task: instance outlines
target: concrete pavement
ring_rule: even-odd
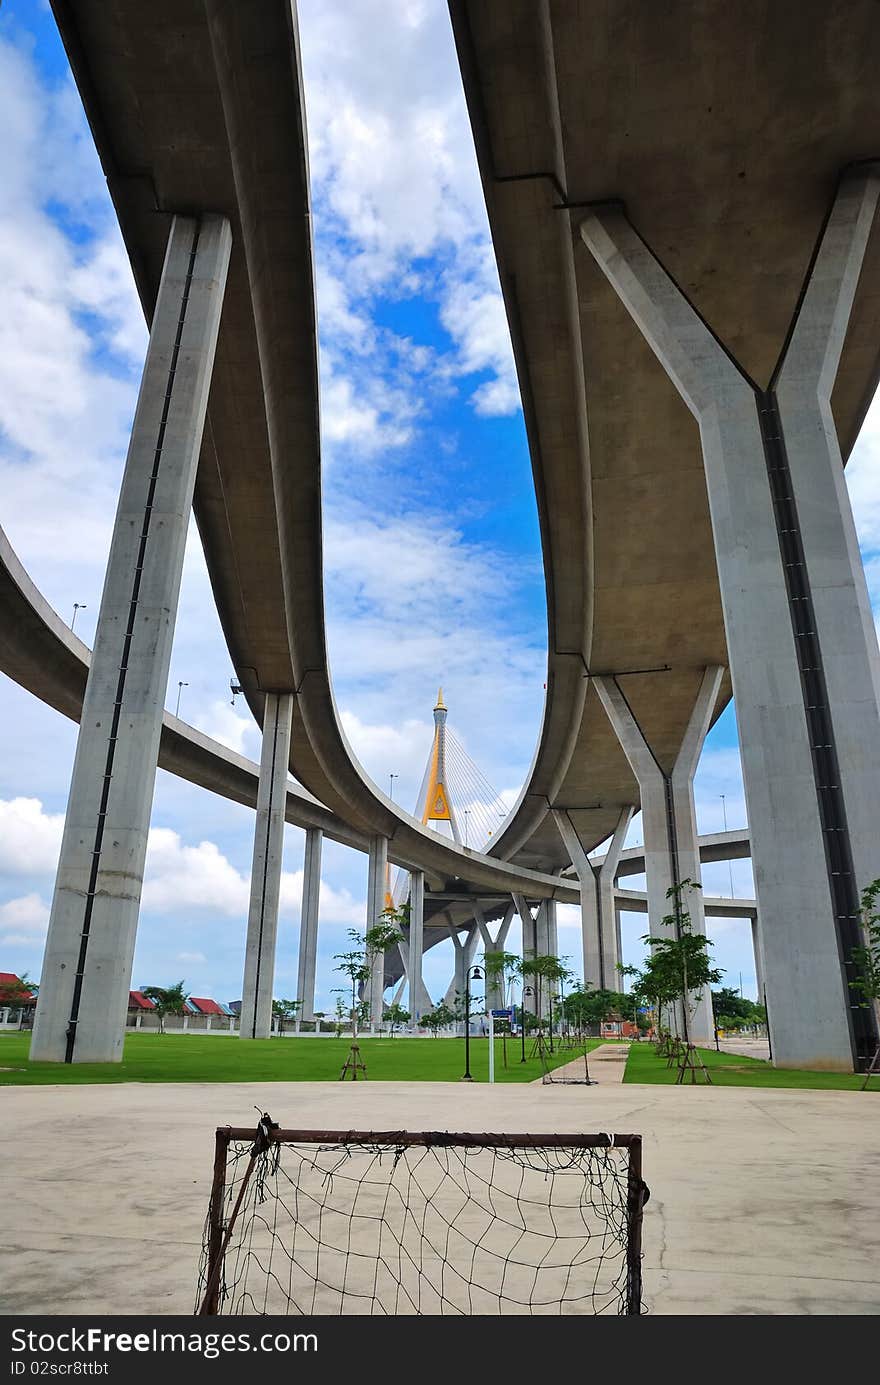
[[[371,1083],[355,1086],[340,1084],[198,1084],[19,1087],[6,1090],[0,1152],[6,1189],[4,1266],[0,1274],[0,1307],[5,1314],[180,1313],[191,1312],[213,1154],[213,1128],[219,1124],[251,1124],[258,1106],[287,1126],[641,1132],[644,1138],[644,1175],[651,1189],[644,1230],[646,1307],[658,1314],[877,1314],[880,1307],[876,1270],[880,1249],[880,1107],[872,1093],[621,1086],[586,1087]]]

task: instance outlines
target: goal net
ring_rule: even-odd
[[[507,1134],[307,1131],[280,1130],[265,1114],[256,1130],[225,1128],[217,1130],[214,1178],[201,1257],[196,1311],[201,1314],[314,1315],[472,1315],[637,1314],[641,1312],[641,1219],[648,1193],[641,1176],[640,1135]]]
[[[590,1074],[586,1044],[582,1050],[568,1061],[557,1066],[550,1065],[546,1051],[543,1047],[540,1053],[542,1065],[542,1082],[546,1085],[596,1085]]]

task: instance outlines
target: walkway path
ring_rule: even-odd
[[[597,1085],[620,1085],[623,1081],[630,1046],[621,1044],[605,1044],[589,1052],[587,1056],[587,1065],[591,1083]],[[551,1085],[582,1081],[585,1073],[583,1054],[569,1062],[554,1069],[550,1075],[551,1080],[546,1084],[543,1077],[536,1080],[529,1085]]]

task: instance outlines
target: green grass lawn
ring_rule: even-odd
[[[699,1049],[700,1054],[716,1086],[744,1086],[762,1088],[786,1088],[860,1090],[864,1075],[778,1069],[764,1061],[708,1049]],[[624,1078],[627,1083],[652,1084],[674,1084],[677,1076],[677,1067],[667,1067],[667,1059],[658,1056],[651,1044],[634,1042],[631,1047]],[[880,1080],[872,1079],[868,1091],[880,1092]]]
[[[242,1042],[238,1038],[189,1034],[153,1034],[133,1033],[126,1035],[123,1061],[118,1064],[31,1064],[28,1060],[30,1035],[26,1033],[0,1034],[0,1084],[107,1083],[132,1082],[210,1082],[315,1081],[337,1080],[350,1048],[350,1038],[291,1038]],[[464,1072],[464,1039],[371,1038],[360,1041],[369,1081],[456,1081]],[[527,1040],[527,1063],[521,1064],[521,1048],[516,1040],[507,1040],[508,1068],[503,1067],[502,1040],[496,1039],[496,1082],[529,1082],[542,1076],[539,1058],[531,1056],[532,1040]],[[488,1039],[475,1038],[470,1040],[471,1072],[474,1081],[488,1082]],[[576,1058],[576,1052],[569,1050],[547,1057],[553,1067]],[[588,1042],[588,1048],[597,1047],[597,1040]]]

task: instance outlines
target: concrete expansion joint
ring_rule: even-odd
[[[315,674],[324,675],[324,668],[308,668],[303,673],[298,683],[293,690],[294,696],[299,696],[308,677]]]
[[[602,210],[618,212],[629,219],[625,201],[620,198],[609,197],[602,199],[572,200],[563,200],[553,206],[553,210]]]

